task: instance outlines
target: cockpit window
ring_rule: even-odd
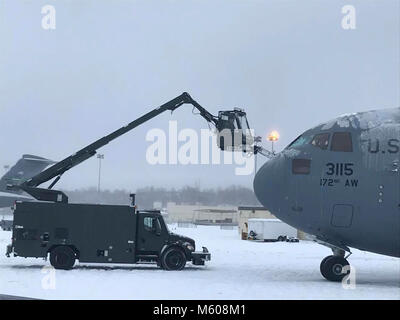
[[[298,147],[304,145],[308,143],[310,139],[310,137],[307,137],[303,135],[301,135],[292,142],[287,148],[287,149],[290,148]]]
[[[330,135],[329,133],[322,133],[314,136],[313,140],[311,142],[312,145],[324,150],[325,150],[328,148]]]
[[[347,132],[336,132],[333,134],[331,146],[331,151],[344,152],[352,152],[353,150],[351,133]]]

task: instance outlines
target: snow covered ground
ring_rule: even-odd
[[[212,261],[204,267],[192,266],[190,262],[183,271],[172,272],[161,270],[152,265],[131,265],[105,266],[77,264],[72,271],[56,271],[53,283],[49,269],[41,269],[50,264],[39,259],[8,258],[4,256],[6,246],[11,236],[10,232],[0,231],[0,294],[16,295],[47,299],[395,299],[400,300],[400,259],[362,252],[355,250],[349,260],[356,271],[356,285],[354,289],[345,289],[341,283],[332,283],[323,279],[319,271],[319,265],[322,258],[330,254],[330,250],[312,242],[305,241],[298,243],[271,243],[244,241],[239,239],[238,230],[222,230],[218,227],[181,228],[171,227],[172,231],[195,238],[198,248],[206,245],[212,254]]]

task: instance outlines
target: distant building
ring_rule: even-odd
[[[248,219],[253,218],[255,218],[276,219],[276,217],[270,213],[267,209],[261,206],[239,206],[238,209],[238,223],[239,229],[238,227],[239,235],[240,235],[242,239],[247,239],[248,229]]]
[[[163,216],[167,223],[183,223],[188,224],[213,225],[238,226],[239,233],[242,239],[247,239],[248,227],[248,219],[252,218],[273,219],[277,219],[267,209],[261,206],[213,206],[195,205],[177,204],[173,202],[169,202],[167,205],[166,210],[163,209]],[[300,231],[298,231],[298,239],[304,239],[305,235]]]
[[[3,219],[9,219],[13,217],[13,213],[11,209],[11,208],[6,207],[8,208],[0,208],[0,220]]]
[[[162,208],[162,202],[160,201],[157,201],[153,202],[153,209],[156,210],[161,210]]]
[[[248,233],[248,219],[252,218],[273,219],[278,219],[274,215],[270,213],[267,209],[261,206],[239,206],[238,209],[238,223],[239,229],[238,227],[239,234],[242,239],[247,239]],[[310,236],[306,233],[300,230],[297,230],[297,238],[301,240],[311,240]]]
[[[193,205],[178,205],[174,203],[168,203],[167,206],[168,219],[167,222],[170,223],[183,222],[187,223],[204,224],[223,224],[238,225],[238,214],[237,207],[229,206],[215,206]]]

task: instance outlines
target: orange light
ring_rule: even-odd
[[[271,132],[268,136],[268,140],[271,141],[277,141],[279,138],[279,134],[278,132],[274,130],[274,131]]]

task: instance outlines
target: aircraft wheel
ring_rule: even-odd
[[[325,257],[321,262],[320,267],[321,275],[323,272],[323,266],[328,258],[330,258],[334,256],[332,255]]]
[[[348,273],[349,275],[350,270],[344,271],[345,267],[349,266],[349,264],[347,260],[343,257],[339,256],[332,256],[332,255],[323,259],[320,266],[320,270],[323,277],[330,281],[340,282]]]
[[[170,248],[162,255],[161,260],[161,265],[163,269],[168,270],[181,270],[185,267],[186,263],[186,257],[183,251],[177,248]]]
[[[72,269],[72,268],[75,263],[76,257],[75,253],[70,247],[66,246],[58,246],[51,250],[50,255],[50,262],[52,266],[56,269],[68,270]]]

